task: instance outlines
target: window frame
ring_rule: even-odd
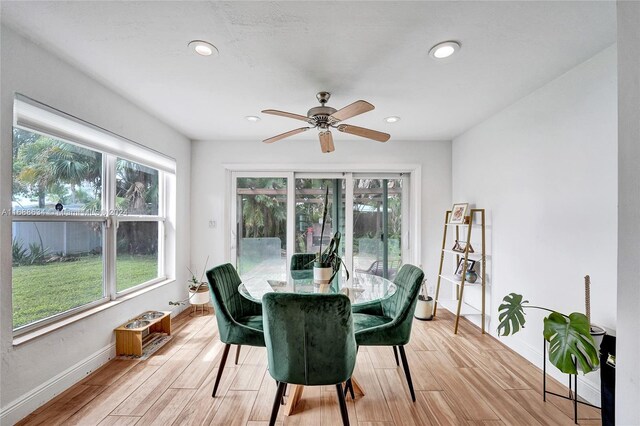
[[[102,154],[102,173],[101,210],[99,214],[88,214],[82,211],[67,213],[12,214],[10,223],[19,222],[98,222],[102,224],[102,285],[103,297],[82,305],[18,327],[12,329],[14,338],[24,335],[105,304],[127,296],[132,293],[168,280],[166,265],[168,261],[166,245],[167,241],[166,224],[169,212],[168,207],[170,201],[176,194],[167,194],[170,179],[175,179],[175,160],[167,158],[172,161],[173,167],[172,171],[167,171],[155,164],[149,164],[136,157],[125,153],[119,154],[102,150],[95,144],[83,143],[81,136],[78,141],[67,135],[61,137],[56,130],[48,132],[37,126],[32,127],[19,123],[20,114],[16,112],[14,106],[14,120],[13,127],[96,152]],[[116,278],[117,256],[117,225],[122,222],[158,222],[158,268],[156,277],[118,292]],[[118,159],[133,162],[158,171],[158,215],[117,215],[116,198],[116,163]],[[54,109],[62,124],[73,119],[76,126],[83,126],[90,130],[100,129],[106,138],[114,138],[114,134]],[[129,152],[139,152],[150,151],[155,158],[163,155],[119,136],[120,143],[129,145]],[[41,105],[44,112],[52,108],[30,100],[29,106],[35,108]],[[16,102],[22,99],[21,95],[16,95]],[[13,296],[13,277],[10,284]],[[12,301],[12,319],[13,317],[13,299]],[[13,175],[10,182],[13,186]]]
[[[225,202],[228,207],[225,211],[225,245],[230,248],[226,252],[226,261],[235,264],[237,258],[236,243],[236,190],[237,178],[248,177],[288,177],[288,199],[295,200],[295,179],[300,178],[328,179],[335,178],[344,178],[348,189],[353,187],[354,179],[365,178],[387,179],[402,177],[404,181],[402,195],[402,225],[403,243],[401,249],[404,262],[418,265],[422,263],[421,231],[422,227],[421,212],[423,198],[422,194],[421,173],[422,165],[413,163],[367,164],[354,163],[328,164],[311,163],[303,164],[286,164],[224,163],[226,181]],[[294,253],[295,215],[295,202],[288,201],[287,220],[287,257]],[[353,232],[349,232],[344,236],[345,254],[343,260],[349,270],[353,270]],[[350,228],[353,224],[353,211],[349,208],[354,202],[352,190],[345,193],[345,220]],[[289,274],[289,265],[287,261],[286,269]]]

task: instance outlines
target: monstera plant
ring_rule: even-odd
[[[599,351],[591,334],[591,327],[588,317],[582,313],[576,312],[566,315],[547,308],[532,305],[519,294],[512,293],[504,297],[503,302],[499,307],[499,318],[498,335],[506,336],[514,334],[524,327],[526,321],[524,309],[538,309],[551,312],[544,320],[544,329],[543,334],[544,338],[549,344],[549,358],[552,364],[565,374],[577,374],[578,366],[585,374],[597,368],[599,364]]]

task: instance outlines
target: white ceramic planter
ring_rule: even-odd
[[[414,315],[417,319],[424,320],[431,320],[433,317],[433,309],[434,305],[432,297],[428,297],[424,300],[419,297],[416,307]]]
[[[209,303],[209,290],[207,285],[202,285],[198,292],[189,291],[189,301],[191,305],[203,305]]]
[[[605,329],[597,325],[591,324],[590,327],[591,329],[590,334],[594,340],[595,346],[599,353],[601,344],[606,333]],[[577,367],[578,371],[582,371],[582,369],[578,363]],[[599,370],[599,366],[593,369],[593,371]]]
[[[599,326],[592,324],[591,325],[591,333],[590,333],[595,342],[595,347],[599,350],[604,336],[606,333],[605,329]]]
[[[314,264],[314,284],[329,284],[330,279],[333,274],[333,270],[330,266],[326,267],[316,267]]]

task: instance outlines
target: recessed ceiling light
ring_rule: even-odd
[[[256,116],[246,116],[245,119],[251,122],[257,122],[261,120],[260,117]]]
[[[459,50],[461,47],[460,43],[455,41],[446,41],[437,44],[430,49],[429,54],[432,58],[437,59],[443,59],[449,57]]]
[[[213,55],[218,53],[218,49],[212,44],[208,42],[200,40],[194,40],[190,42],[189,41],[188,45],[194,52],[202,56],[208,56]]]
[[[400,117],[396,116],[391,116],[384,118],[384,121],[388,123],[394,123],[400,121]]]

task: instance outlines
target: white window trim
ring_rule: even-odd
[[[101,199],[102,213],[98,215],[90,215],[81,213],[17,215],[12,216],[12,222],[103,222],[103,228],[103,257],[103,297],[94,301],[13,329],[14,341],[29,340],[31,336],[40,335],[39,330],[55,329],[66,324],[87,316],[87,312],[99,311],[101,305],[110,306],[116,301],[129,299],[145,292],[149,288],[174,281],[167,276],[165,265],[168,261],[166,247],[167,237],[165,223],[171,210],[167,204],[173,199],[172,195],[168,194],[170,180],[175,179],[176,161],[172,158],[70,115],[17,93],[14,99],[14,127],[27,131],[51,137],[76,146],[98,152],[102,154],[103,179],[103,189]],[[157,277],[119,292],[117,290],[115,271],[117,261],[116,250],[117,222],[158,222],[158,264]],[[116,187],[115,164],[118,159],[131,161],[150,168],[158,170],[158,215],[147,215],[113,216],[116,211],[115,201]]]

